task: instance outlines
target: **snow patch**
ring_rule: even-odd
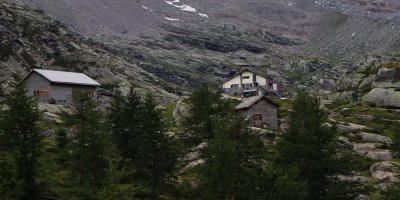
[[[178,8],[179,8],[184,11],[192,12],[196,12],[196,9],[190,6],[186,5],[179,6],[177,5],[173,5]]]
[[[175,3],[180,3],[180,0],[174,0],[172,1],[164,1],[168,4],[181,9],[182,11],[195,12],[196,12],[196,9],[188,5],[175,5]]]
[[[288,3],[288,6],[291,6],[292,4],[292,2]]]
[[[164,18],[170,21],[179,21],[179,19],[171,18],[166,17]]]
[[[208,18],[208,15],[206,14],[200,13],[198,14],[202,17]]]
[[[145,6],[143,6],[141,7],[147,10],[148,8]]]

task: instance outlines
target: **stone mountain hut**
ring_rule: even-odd
[[[90,96],[96,96],[97,87],[101,86],[100,84],[86,75],[82,73],[69,72],[61,71],[57,71],[37,69],[33,69],[24,79],[25,84],[27,88],[28,95],[36,97],[40,103],[48,103],[54,100],[56,104],[68,105],[73,102],[73,95],[74,91],[81,91],[85,92]]]
[[[260,96],[255,96],[244,99],[239,105],[234,108],[240,112],[240,113],[251,125],[255,127],[259,127],[278,128],[278,109],[279,105],[269,98],[263,95],[258,95]]]

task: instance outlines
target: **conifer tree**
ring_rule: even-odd
[[[187,100],[188,109],[187,114],[184,118],[182,124],[184,129],[183,133],[182,138],[185,143],[190,146],[194,146],[198,145],[205,140],[208,140],[214,138],[213,131],[215,128],[215,119],[219,118],[224,117],[225,113],[225,108],[222,104],[221,98],[221,94],[218,87],[207,84],[203,84],[201,87],[193,91],[189,98]]]
[[[219,119],[215,122],[214,139],[209,140],[201,156],[204,162],[200,171],[200,186],[203,190],[203,199],[258,199],[262,198],[265,191],[261,190],[263,182],[261,175],[263,171],[262,167],[265,163],[264,150],[265,148],[259,136],[254,132],[247,128],[242,118],[234,113],[229,114],[223,118]]]
[[[135,160],[134,165],[137,171],[143,173],[143,176],[139,179],[140,184],[144,185],[150,188],[149,199],[158,199],[158,196],[165,193],[165,188],[171,177],[173,171],[174,171],[178,155],[174,139],[166,134],[163,121],[162,120],[162,113],[156,108],[157,104],[153,96],[149,94],[147,94],[144,99],[142,111],[140,114],[141,124],[140,134],[138,138],[138,159]]]
[[[8,152],[12,152],[14,156],[16,168],[16,179],[22,183],[22,190],[24,193],[22,198],[28,198],[32,199],[38,188],[37,187],[36,179],[37,179],[38,158],[40,154],[41,142],[43,138],[38,123],[41,117],[41,113],[38,107],[37,102],[34,98],[27,96],[27,92],[24,83],[20,77],[14,74],[14,81],[11,83],[12,91],[8,93],[5,99],[5,108],[2,112],[1,119],[2,128],[0,138],[3,146]]]
[[[109,120],[111,131],[116,147],[120,155],[125,159],[129,159],[133,161],[138,157],[137,143],[138,139],[137,138],[140,131],[140,117],[141,109],[142,105],[140,97],[131,87],[129,92],[126,98],[122,95],[120,91],[117,91],[114,97],[109,110],[108,120]]]
[[[82,190],[82,194],[86,198],[91,198],[95,197],[97,190],[102,184],[101,184],[105,176],[105,170],[108,164],[105,158],[107,154],[107,139],[104,130],[102,114],[98,107],[97,102],[83,92],[77,91],[74,95],[74,103],[70,113],[63,113],[66,118],[67,125],[72,125],[76,131],[73,137],[72,152],[72,169],[79,183],[79,186]]]
[[[276,147],[276,156],[275,163],[278,169],[283,173],[287,172],[294,173],[297,180],[304,180],[307,191],[307,199],[313,200],[328,199],[352,199],[358,195],[345,191],[350,187],[343,187],[347,184],[335,178],[340,173],[344,173],[337,166],[343,164],[337,155],[335,141],[336,128],[326,126],[327,115],[320,106],[320,102],[318,98],[309,96],[306,92],[300,91],[293,104],[292,112],[289,121],[289,128],[281,137]]]

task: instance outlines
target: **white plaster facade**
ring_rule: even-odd
[[[253,72],[249,70],[243,70],[232,78],[227,81],[223,84],[223,87],[224,93],[234,94],[237,95],[241,94],[244,90],[249,90],[253,89],[258,91],[260,90],[260,86],[269,88],[269,81],[268,79]]]

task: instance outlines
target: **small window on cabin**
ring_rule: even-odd
[[[239,86],[239,84],[233,84],[232,83],[231,88],[238,88]]]
[[[243,76],[242,79],[249,79],[251,77],[247,76]]]
[[[262,120],[262,114],[254,114],[253,117],[254,120]]]

